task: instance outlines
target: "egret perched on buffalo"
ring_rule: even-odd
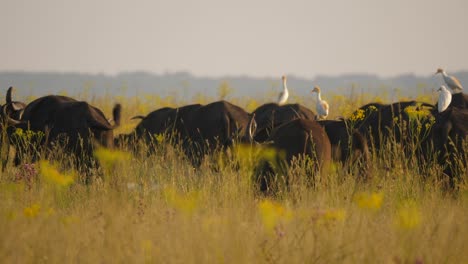
[[[320,93],[321,91],[319,86],[315,86],[313,90],[312,89],[312,93],[315,93],[316,103],[317,119],[326,119],[328,115],[329,111],[329,107],[328,103],[324,100],[321,99],[321,95]]]
[[[448,89],[443,85],[437,90],[439,92],[438,105],[438,112],[440,113],[446,110],[450,104],[452,99],[452,95]]]
[[[454,94],[463,92],[463,88],[460,82],[456,77],[448,75],[442,68],[438,68],[435,74],[442,74],[443,77],[445,82],[449,88],[453,91]]]
[[[278,105],[284,105],[286,102],[288,98],[289,94],[287,87],[286,81],[287,83],[287,78],[284,74],[282,77],[283,86],[283,90],[280,93],[278,99]]]

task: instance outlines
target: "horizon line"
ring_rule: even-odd
[[[263,79],[274,79],[279,78],[282,76],[277,77],[273,76],[259,76],[244,74],[235,74],[213,75],[209,76],[205,75],[198,75],[186,70],[171,71],[159,72],[155,72],[147,70],[138,70],[120,71],[115,73],[103,72],[72,71],[46,70],[0,70],[0,74],[63,74],[90,75],[99,76],[116,77],[120,75],[140,73],[141,74],[145,74],[159,76],[181,75],[185,74],[198,79],[224,79],[240,78]],[[368,72],[346,72],[348,73],[328,74],[317,74],[313,77],[300,76],[292,73],[285,73],[289,78],[311,80],[319,78],[329,78],[351,76],[367,76],[376,77],[380,79],[390,79],[403,76],[426,77],[433,75],[435,73],[430,73],[426,75],[420,75],[413,72],[409,72],[391,75],[384,75]],[[460,70],[452,72],[455,74],[464,73],[468,73],[468,70]]]

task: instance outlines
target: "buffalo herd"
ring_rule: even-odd
[[[1,129],[2,170],[8,159],[10,146],[15,149],[14,165],[18,165],[25,161],[26,153],[34,162],[42,152],[38,151],[37,145],[43,151],[59,146],[76,157],[80,166],[93,166],[93,149],[98,145],[109,148],[126,146],[128,142],[141,142],[153,150],[164,140],[180,146],[184,154],[194,167],[200,166],[204,156],[223,151],[238,143],[250,144],[256,146],[273,148],[282,153],[282,167],[287,169],[295,158],[306,157],[313,161],[312,174],[325,169],[332,161],[359,167],[359,174],[365,177],[369,176],[370,153],[379,153],[389,143],[400,145],[404,151],[412,151],[407,147],[415,144],[410,132],[417,126],[420,132],[416,136],[418,154],[422,162],[430,159],[429,153],[433,155],[453,185],[462,174],[466,164],[464,141],[468,133],[468,96],[462,93],[454,94],[448,109],[440,113],[434,105],[413,101],[398,102],[391,104],[370,103],[357,109],[350,117],[333,120],[317,120],[315,112],[299,104],[279,105],[275,103],[264,104],[250,113],[240,107],[225,101],[218,101],[206,105],[194,104],[173,108],[167,107],[156,110],[144,116],[135,116],[140,122],[131,133],[114,136],[114,129],[121,124],[121,104],[114,105],[112,118],[108,119],[100,109],[85,102],[64,96],[52,95],[41,97],[27,104],[12,100],[12,87],[6,93],[6,102],[0,107]],[[286,172],[276,170],[269,161],[260,161],[255,173],[256,181],[261,191],[268,191],[271,183],[280,175]],[[18,131],[31,132],[35,137],[34,144],[21,142]]]

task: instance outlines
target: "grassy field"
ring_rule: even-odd
[[[252,181],[253,168],[257,160],[248,147],[238,147],[232,152],[244,155],[232,155],[238,162],[222,162],[216,158],[205,160],[200,169],[193,169],[178,149],[168,145],[162,145],[149,157],[144,147],[137,153],[100,150],[95,154],[103,166],[94,173],[95,179],[91,185],[80,184],[80,176],[65,166],[70,160],[64,155],[55,163],[42,162],[15,167],[10,163],[0,177],[0,259],[2,263],[95,263],[349,263],[468,263],[468,187],[463,183],[456,192],[444,191],[440,169],[431,163],[423,175],[409,157],[405,157],[399,148],[387,148],[384,155],[373,154],[370,180],[364,182],[340,164],[333,164],[327,172],[317,176],[313,186],[307,186],[299,180],[275,197],[264,197],[257,192]],[[86,98],[93,104],[101,108],[109,117],[114,101],[123,102],[123,124],[116,134],[130,132],[137,122],[127,120],[134,115],[145,114],[160,107],[186,104],[173,98],[162,98],[151,96],[144,98]],[[330,117],[347,116],[362,104],[383,98],[371,98],[361,95],[350,98],[323,95],[331,107]],[[265,102],[246,98],[227,99],[249,110]],[[290,176],[299,179],[305,178],[303,165],[296,165],[289,171]],[[291,98],[290,102],[300,102],[314,110],[310,98]],[[206,103],[216,99],[198,97],[195,102]],[[212,165],[213,160],[218,162],[215,170]]]

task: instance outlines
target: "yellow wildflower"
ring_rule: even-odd
[[[282,222],[286,222],[292,219],[293,215],[292,211],[285,208],[278,203],[273,202],[269,200],[264,200],[259,203],[258,207],[262,220],[264,227],[269,231],[273,231],[276,226]]]
[[[410,106],[404,109],[406,110],[403,110],[407,113],[410,120],[421,120],[421,119],[430,115],[430,111],[429,108],[425,107],[422,107],[420,104],[416,106]]]
[[[176,209],[188,214],[192,214],[195,210],[197,208],[199,197],[198,193],[193,192],[188,194],[181,194],[177,192],[174,188],[166,188],[163,190],[163,194],[165,198],[169,205],[170,205]]]
[[[327,221],[333,221],[342,222],[345,220],[346,216],[346,211],[342,209],[330,209],[326,211],[325,212],[323,215],[323,219]]]
[[[253,111],[259,106],[258,102],[254,99],[248,99],[246,105],[245,109],[248,111]]]
[[[14,134],[16,136],[20,138],[22,138],[24,134],[23,129],[19,128],[16,128]]]
[[[99,148],[94,152],[95,158],[96,156],[102,166],[108,169],[112,168],[119,162],[125,161],[130,159],[130,154],[127,153],[122,151],[112,150],[105,148]]]
[[[34,138],[32,137],[37,136],[37,138],[41,138],[45,136],[44,132],[40,131],[35,132],[31,130],[24,130],[20,128],[16,128],[18,129],[15,129],[14,136],[24,142],[29,142]]]
[[[235,156],[238,161],[242,167],[247,167],[253,165],[256,161],[261,160],[267,161],[271,163],[274,168],[278,166],[277,161],[278,160],[284,159],[285,155],[284,151],[280,151],[275,149],[271,147],[259,146],[253,146],[242,144],[237,144],[234,149]]]
[[[72,175],[65,175],[60,173],[55,167],[51,165],[48,161],[43,160],[39,162],[40,166],[40,173],[44,178],[47,181],[53,183],[58,186],[63,187],[69,186],[70,185],[74,182],[73,177]]]
[[[155,138],[157,143],[159,144],[163,143],[165,139],[165,135],[162,133],[158,134],[155,134]]]
[[[370,105],[372,106],[368,106],[370,107],[368,108],[371,112],[376,111],[377,111],[377,107],[373,105]]]
[[[359,109],[353,113],[350,118],[350,120],[354,122],[362,120],[365,118],[365,111],[363,109]]]
[[[373,211],[375,211],[379,210],[382,204],[384,196],[382,192],[374,193],[370,193],[364,192],[356,195],[354,198],[355,203],[361,208]]]
[[[29,207],[24,208],[23,212],[26,217],[30,218],[34,218],[39,214],[40,210],[40,205],[38,204],[34,204]]]

